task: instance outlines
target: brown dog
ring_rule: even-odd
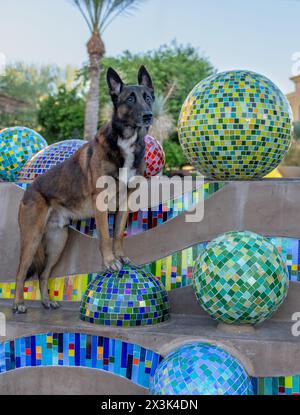
[[[38,273],[43,307],[56,309],[60,306],[49,299],[48,288],[48,280],[52,270],[59,260],[68,239],[68,227],[69,219],[81,219],[95,217],[100,244],[100,249],[105,267],[114,270],[119,270],[127,260],[124,255],[123,242],[128,213],[119,209],[116,213],[114,239],[110,239],[108,223],[108,209],[97,209],[96,200],[100,191],[96,186],[98,179],[104,176],[109,176],[119,180],[119,169],[128,168],[129,176],[144,175],[145,137],[152,122],[152,106],[154,99],[154,90],[151,78],[145,67],[141,66],[138,76],[139,86],[126,86],[116,72],[111,67],[107,74],[107,80],[114,108],[112,121],[101,129],[93,141],[85,145],[69,159],[37,178],[27,190],[21,203],[19,213],[19,223],[21,235],[21,251],[19,267],[17,272],[15,300],[13,309],[15,313],[25,313],[24,296],[24,283],[28,274]]]

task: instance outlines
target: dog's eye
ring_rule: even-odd
[[[127,97],[126,102],[131,104],[135,102],[135,97],[133,95],[129,95],[131,96]]]
[[[145,98],[146,103],[151,103],[152,99],[151,98],[149,95],[145,95],[144,100]]]

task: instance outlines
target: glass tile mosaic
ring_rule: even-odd
[[[145,177],[149,178],[158,175],[163,169],[165,165],[165,154],[162,146],[159,141],[152,137],[148,135],[145,137],[146,147],[146,156],[145,158],[146,162],[146,166]]]
[[[46,334],[39,334],[0,343],[0,375],[13,370],[29,367],[80,367],[94,369],[112,373],[118,376],[128,379],[134,383],[143,387],[149,388],[150,377],[154,375],[156,369],[162,358],[156,353],[143,347],[118,340],[92,335],[76,333],[48,333]]]
[[[259,235],[247,231],[245,232],[231,232],[221,236],[209,243],[206,249],[197,259],[193,273],[194,287],[199,303],[216,320],[229,324],[254,324],[261,323],[272,315],[284,301],[287,295],[289,283],[288,270],[283,258],[273,244],[267,239]]]
[[[193,284],[193,269],[196,260],[206,247],[207,243],[205,243],[186,249],[168,257],[154,262],[148,265],[148,269],[155,277],[159,279],[166,288],[169,291]],[[53,300],[60,301],[68,301],[75,302],[81,301],[86,290],[91,281],[96,278],[97,274],[84,274],[52,279],[49,280],[49,288],[50,296]],[[283,238],[271,238],[272,243],[277,247],[287,265],[290,281],[296,282],[300,282],[300,241],[298,240]],[[26,300],[40,300],[40,295],[38,281],[27,281],[25,284],[24,295]],[[0,283],[0,299],[13,299],[15,292],[15,283]]]
[[[63,162],[69,158],[87,142],[83,140],[67,140],[48,146],[33,157],[24,165],[18,176],[18,181],[31,181],[40,175],[46,172],[54,166]],[[146,148],[146,166],[145,177],[151,177],[157,175],[162,171],[165,163],[165,156],[164,151],[161,145],[157,140],[150,136],[145,136]]]
[[[47,147],[34,156],[27,162],[19,173],[18,180],[23,181],[31,181],[40,175],[46,172],[54,166],[60,164],[64,161],[69,158],[79,149],[87,142],[83,140],[67,140],[51,145]]]
[[[83,367],[108,372],[127,379],[140,386],[150,389],[150,382],[164,358],[153,351],[136,344],[132,344],[116,339],[80,333],[44,333],[21,338],[0,342],[0,376],[10,371],[18,370],[29,367]],[[252,378],[252,383],[255,395],[300,395],[300,376],[290,376],[275,378]]]
[[[168,320],[170,306],[167,293],[160,281],[154,277],[148,272],[142,268],[131,266],[124,266],[121,271],[113,273],[108,272],[103,275],[98,275],[89,285],[81,303],[80,314],[81,320],[94,324],[123,327],[154,325]]]
[[[268,378],[256,378],[252,380],[255,395],[266,395],[270,396],[279,395],[289,395],[300,396],[300,376],[286,376],[288,377]]]
[[[165,358],[158,367],[150,384],[150,394],[155,395],[253,395],[253,388],[249,377],[239,361],[235,358],[220,348],[212,345],[195,342],[182,346],[174,351]]]
[[[0,179],[7,181],[12,181],[16,180],[19,172],[26,162],[35,154],[47,146],[47,143],[41,135],[30,129],[23,127],[14,127],[12,128],[8,128],[0,131]]]
[[[270,80],[259,74],[248,71],[229,71],[214,75],[200,82],[190,93],[183,106],[179,120],[179,137],[184,152],[192,165],[205,176],[219,180],[238,180],[258,178],[262,178],[276,168],[281,162],[291,143],[292,137],[292,114],[289,103],[283,93]]]

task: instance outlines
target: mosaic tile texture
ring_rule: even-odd
[[[253,387],[254,389],[255,395],[266,395],[270,396],[277,395],[289,395],[300,396],[300,376],[287,376],[289,377],[269,378],[257,378],[252,380]]]
[[[146,231],[153,229],[170,220],[176,217],[198,203],[203,198],[208,199],[213,194],[224,187],[224,183],[205,183],[202,189],[192,192],[187,193],[174,200],[171,200],[156,207],[138,211],[129,215],[126,232],[127,237],[133,236]],[[93,238],[97,238],[95,219],[89,219],[88,220],[70,221],[70,227]],[[109,222],[110,234],[113,235],[114,223],[114,215],[110,215]]]
[[[23,127],[16,127],[12,128],[8,128],[0,131],[0,178],[5,181],[15,181],[19,172],[26,162],[35,154],[47,146],[47,143],[41,135],[30,129]]]
[[[179,136],[182,147],[191,164],[205,176],[220,180],[238,180],[258,178],[262,178],[276,168],[281,162],[291,143],[292,121],[292,114],[288,101],[282,92],[268,79],[261,75],[247,71],[230,71],[214,75],[201,82],[192,90],[184,104],[181,113],[179,123]]]
[[[158,365],[161,360],[160,356],[154,352],[137,345],[131,344],[117,340],[91,335],[75,333],[49,333],[47,334],[41,334],[5,342],[0,344],[0,374],[21,368],[45,366],[46,367],[60,366],[65,367],[81,367],[95,369],[102,371],[110,372],[118,376],[128,379],[134,383],[148,389],[150,380],[150,376],[153,376]]]
[[[153,229],[183,213],[199,202],[202,198],[207,199],[216,192],[224,187],[225,183],[205,183],[203,188],[192,192],[188,192],[176,199],[163,203],[156,207],[138,211],[129,215],[126,232],[126,236],[130,237],[149,230]],[[75,230],[94,238],[97,238],[95,219],[91,218],[77,221],[70,221],[70,227]],[[110,234],[113,235],[114,223],[114,215],[109,215],[109,222]],[[15,184],[25,190],[28,188],[29,184],[24,181],[20,181]]]
[[[11,371],[29,367],[81,367],[105,371],[127,379],[138,385],[146,388],[150,388],[150,379],[154,377],[157,369],[164,358],[154,352],[137,345],[113,339],[78,333],[49,333],[34,335],[0,343],[0,375]],[[300,376],[292,376],[288,377],[251,379],[255,395],[300,395]]]
[[[194,270],[194,287],[198,301],[201,305],[213,318],[228,324],[256,324],[262,322],[271,316],[285,300],[288,291],[289,281],[287,268],[282,257],[274,245],[265,238],[251,232],[232,232],[221,236],[210,243],[204,252],[197,260]]]
[[[23,181],[31,181],[40,175],[46,172],[54,166],[63,162],[70,157],[87,142],[83,140],[66,140],[61,142],[51,145],[47,147],[34,156],[27,162],[19,173],[18,180]]]
[[[165,154],[163,148],[159,142],[154,138],[148,135],[145,137],[146,147],[146,158],[145,156],[146,166],[145,177],[152,177],[158,175],[163,169],[165,165]]]
[[[161,281],[168,291],[191,285],[193,282],[193,269],[196,261],[199,256],[204,250],[207,244],[199,244],[179,252],[173,255],[154,262],[148,265],[148,270],[157,278]],[[88,286],[97,276],[97,274],[84,274],[52,279],[49,280],[49,290],[51,299],[58,301],[66,301],[75,302],[81,301]],[[283,257],[284,261],[287,265],[290,280],[296,282],[300,282],[300,241],[298,240],[283,238],[270,238],[271,242],[275,245]],[[40,295],[38,281],[27,281],[25,284],[24,295],[26,300],[40,300]],[[0,299],[13,299],[15,294],[15,283],[0,283]]]
[[[184,345],[169,355],[162,361],[150,383],[150,394],[157,395],[253,395],[253,389],[250,379],[239,361],[220,348],[207,344],[195,342],[193,343]]]
[[[54,166],[63,162],[69,158],[87,142],[83,140],[67,140],[51,145],[45,148],[29,160],[23,167],[18,176],[18,181],[31,181],[40,175],[46,172]],[[150,177],[155,176],[163,170],[165,162],[165,156],[163,148],[157,140],[150,136],[145,136],[146,148],[146,169],[145,176]]]
[[[150,273],[141,268],[130,266],[125,266],[120,272],[101,274],[93,281],[89,285],[81,303],[80,314],[81,320],[94,324],[123,327],[152,325],[160,323],[168,320],[170,306],[168,300],[167,292],[158,279],[154,278]]]

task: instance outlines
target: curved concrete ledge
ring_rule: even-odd
[[[233,182],[228,184],[205,201],[203,221],[196,223],[186,223],[186,214],[182,214],[153,230],[126,239],[125,244],[126,253],[135,263],[142,265],[170,255],[201,242],[212,240],[218,235],[229,231],[250,230],[268,236],[279,236],[300,239],[300,180],[285,180],[281,181]],[[1,270],[0,281],[6,282],[14,281],[19,255],[19,233],[17,223],[17,216],[18,204],[22,193],[21,189],[12,191],[11,185],[0,185],[0,207],[3,214],[0,218],[0,256]],[[102,261],[99,253],[97,240],[90,238],[75,231],[71,230],[69,240],[60,262],[53,272],[52,277],[98,272],[102,270]]]
[[[5,373],[0,375],[0,395],[98,395],[102,396],[119,395],[144,395],[149,394],[147,390],[134,384],[128,380],[104,371],[83,368],[53,367],[36,367],[34,368],[28,368],[20,369]]]
[[[0,301],[1,312],[4,312],[7,318],[7,335],[3,341],[45,333],[83,333],[117,339],[130,343],[139,345],[155,352],[165,357],[169,352],[183,344],[193,341],[199,341],[217,345],[225,349],[240,360],[252,377],[272,377],[300,375],[300,337],[292,336],[292,321],[285,321],[278,319],[269,320],[256,328],[254,332],[247,333],[227,332],[218,329],[218,324],[205,314],[193,315],[172,314],[170,321],[156,326],[125,329],[91,325],[80,321],[78,317],[79,305],[71,307],[67,305],[55,312],[46,311],[38,304],[32,304],[27,315],[12,315],[8,302]]]
[[[29,310],[27,315],[13,315],[11,311],[11,301],[5,300],[0,300],[0,309],[7,317],[7,337],[2,341],[49,332],[74,332],[90,334],[112,338],[117,338],[126,342],[138,344],[159,354],[164,356],[180,345],[194,340],[212,343],[222,347],[239,359],[252,377],[270,377],[300,375],[300,337],[293,336],[292,331],[293,322],[292,317],[294,313],[300,311],[300,284],[291,282],[288,297],[277,313],[273,315],[271,319],[263,323],[250,332],[238,332],[230,326],[228,331],[219,330],[217,322],[210,318],[206,312],[199,306],[192,286],[178,289],[170,292],[169,297],[171,305],[171,321],[156,326],[130,329],[96,326],[84,323],[79,320],[79,303],[62,303],[62,309],[55,311],[45,311],[38,302],[28,302]]]

